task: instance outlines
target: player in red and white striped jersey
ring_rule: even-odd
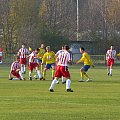
[[[64,53],[64,45],[63,45],[61,50],[58,50],[56,54],[55,55],[57,58],[58,56],[58,55],[62,53],[63,51]],[[65,77],[62,76],[62,84],[66,83]],[[68,51],[70,54],[70,58],[72,62],[72,53],[69,49]]]
[[[60,53],[64,52],[64,45],[62,45],[62,49],[57,51],[55,55],[56,59]],[[65,77],[62,76],[62,84],[66,83]]]
[[[107,50],[106,56],[107,64],[107,68],[108,74],[107,72],[108,76],[110,76],[108,75],[112,76],[112,66],[113,66],[116,55],[116,49],[115,51],[113,46],[111,46],[109,50]]]
[[[25,73],[26,71],[27,57],[29,53],[28,49],[26,48],[25,47],[25,43],[24,45],[23,43],[22,48],[19,49],[18,54],[18,55],[20,58],[21,69],[22,73]]]
[[[20,69],[21,67],[19,60],[18,56],[17,58],[16,56],[16,61],[12,63],[10,72],[9,76],[9,80],[15,79],[11,77],[13,76],[12,75],[21,80],[21,79],[24,80],[25,80],[22,75],[22,73]]]
[[[50,88],[50,92],[54,92],[54,90],[53,89],[55,84],[58,83],[58,79],[62,77],[62,76],[66,78],[67,79],[66,82],[66,88],[67,92],[73,92],[73,90],[71,90],[70,86],[71,82],[70,78],[70,74],[68,70],[68,63],[72,64],[71,63],[71,59],[69,51],[68,53],[69,47],[70,46],[66,45],[64,47],[64,52],[62,52],[58,55],[57,60],[57,65],[56,69],[55,78],[52,82]]]
[[[29,74],[29,79],[32,80],[32,75],[33,69],[36,69],[37,70],[37,74],[38,74],[40,80],[42,80],[42,76],[39,69],[39,65],[36,60],[37,59],[37,55],[39,51],[39,49],[34,49],[36,50],[32,52],[29,56],[29,71],[30,69]]]

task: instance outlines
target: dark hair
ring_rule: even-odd
[[[85,51],[85,50],[82,46],[80,49],[84,51]]]
[[[15,59],[17,60],[21,58],[17,55],[15,55]]]
[[[25,46],[27,44],[23,43],[21,44]]]
[[[34,50],[38,51],[41,49],[37,48]]]
[[[64,45],[64,49],[67,50],[69,50],[69,46],[68,45]]]

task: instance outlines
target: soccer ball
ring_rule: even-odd
[[[38,79],[38,75],[34,75],[34,78],[37,79]]]

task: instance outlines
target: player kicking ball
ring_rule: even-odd
[[[73,90],[71,90],[70,85],[71,85],[70,74],[68,70],[68,66],[67,68],[69,62],[71,65],[71,62],[70,53],[68,52],[69,48],[68,44],[67,46],[66,44],[64,47],[64,52],[61,52],[58,56],[56,60],[57,62],[56,70],[55,77],[51,84],[50,88],[50,92],[54,92],[53,88],[54,90],[54,85],[58,83],[58,79],[62,77],[62,76],[66,78],[67,79],[66,82],[66,91],[69,92],[73,92]]]
[[[32,80],[32,75],[33,69],[36,69],[39,79],[42,80],[42,76],[40,70],[39,69],[39,65],[36,60],[37,59],[37,55],[39,51],[39,49],[34,49],[36,50],[32,52],[29,56],[29,79]]]
[[[22,73],[20,69],[21,69],[21,65],[19,61],[19,57],[16,57],[16,61],[13,62],[11,66],[11,69],[9,75],[9,80],[19,79],[20,80],[25,80],[25,77],[24,79]],[[12,75],[16,77],[17,78],[13,78]]]

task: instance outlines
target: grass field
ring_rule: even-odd
[[[106,70],[105,66],[103,67],[98,67],[90,69],[88,73],[94,80],[94,82],[83,82],[81,83],[77,81],[80,79],[79,73],[79,69],[80,65],[78,66],[72,66],[69,68],[71,75],[72,82],[71,87],[74,91],[73,93],[67,93],[65,90],[65,85],[61,84],[61,80],[60,79],[60,84],[57,84],[54,89],[55,90],[54,94],[49,92],[49,87],[51,83],[51,71],[48,71],[47,78],[45,81],[36,80],[30,81],[28,79],[28,74],[25,75],[27,79],[26,81],[12,80],[13,81],[8,80],[9,67],[1,66],[0,67],[0,120],[120,120],[120,69],[118,65],[118,67],[114,67],[113,72],[113,76],[109,78],[106,74]]]

